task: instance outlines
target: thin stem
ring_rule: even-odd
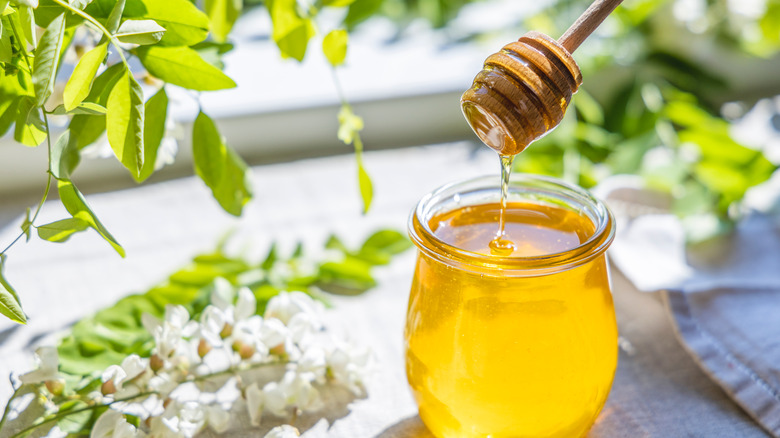
[[[277,365],[284,363],[283,361],[277,360],[278,361],[257,363],[245,368],[235,367],[220,371],[209,374],[198,376],[189,381],[198,382],[206,380],[223,375],[235,374],[239,372],[253,370],[261,368],[268,366]]]
[[[83,412],[97,409],[105,406],[109,406],[115,403],[123,402],[146,396],[156,394],[158,393],[154,391],[150,391],[121,399],[118,399],[106,404],[99,404],[83,408],[56,414],[43,421],[40,423],[32,425],[18,432],[9,438],[18,438],[23,436],[35,429],[45,424],[53,422],[65,417]]]
[[[349,105],[347,101],[339,80],[337,72],[335,67],[331,67],[331,72],[333,80],[337,93],[342,105]]]
[[[129,70],[130,67],[124,55],[123,49],[118,44],[113,35],[99,22],[90,15],[70,5],[67,1],[59,0],[52,0],[56,3],[75,14],[80,16],[96,27],[99,31],[105,35],[105,36],[117,50],[122,61]]]
[[[46,111],[42,111],[46,131],[48,152],[48,163],[46,188],[42,197],[36,209],[34,214],[29,223],[25,223],[20,234],[7,246],[3,250],[0,255],[4,255],[9,249],[21,239],[21,237],[27,234],[37,218],[47,198],[50,191],[52,179],[51,162],[52,164],[52,146],[50,133],[50,129],[47,116]]]

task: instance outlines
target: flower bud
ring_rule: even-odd
[[[281,357],[285,357],[286,356],[286,352],[285,343],[283,342],[269,350],[270,353]]]
[[[233,330],[233,326],[229,323],[225,323],[221,332],[220,333],[221,338],[224,339],[232,335]]]
[[[246,344],[240,341],[235,341],[232,346],[233,351],[237,352],[241,358],[245,360],[250,358],[254,355],[255,351],[254,347],[248,344]]]
[[[204,358],[212,349],[212,347],[206,340],[201,338],[198,345],[197,350],[197,352],[200,358]]]
[[[48,391],[55,396],[60,396],[63,392],[65,387],[65,383],[61,378],[56,380],[49,380],[45,381],[45,385]]]
[[[149,361],[149,365],[152,370],[156,373],[164,367],[164,361],[159,355],[155,354],[150,357]]]
[[[117,390],[113,380],[108,380],[102,384],[101,387],[101,392],[103,395],[107,395],[114,394]]]

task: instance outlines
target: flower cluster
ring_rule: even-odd
[[[155,339],[152,354],[147,359],[131,354],[121,364],[108,367],[101,375],[99,387],[86,397],[90,406],[109,406],[92,427],[91,438],[191,437],[208,427],[220,434],[228,429],[235,414],[245,410],[252,424],[260,425],[264,412],[279,417],[320,410],[323,406],[321,391],[325,385],[342,385],[358,396],[364,395],[363,381],[371,358],[367,349],[357,348],[326,333],[321,317],[323,305],[302,292],[282,292],[269,301],[262,316],[257,313],[257,300],[248,288],[234,289],[227,281],[220,279],[215,284],[210,303],[195,321],[184,307],[168,305],[162,320],[144,314],[142,324]],[[20,377],[23,383],[43,383],[48,392],[62,391],[62,381],[57,373],[57,349],[45,347],[38,350],[39,368]],[[265,437],[298,437],[298,431],[289,425],[272,429]],[[130,415],[138,421],[129,422]]]

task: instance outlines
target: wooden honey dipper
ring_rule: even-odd
[[[582,83],[581,71],[571,55],[580,45],[623,0],[596,0],[557,41],[539,32],[528,32],[517,41],[508,44],[500,51],[486,58],[483,68],[475,78],[472,87],[461,96],[462,110],[469,124],[482,141],[501,155],[514,155],[522,151],[533,141],[544,135],[560,123],[573,95]]]

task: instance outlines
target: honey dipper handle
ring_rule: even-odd
[[[604,20],[623,0],[595,0],[588,8],[564,34],[558,41],[564,47],[572,54],[581,44]]]

